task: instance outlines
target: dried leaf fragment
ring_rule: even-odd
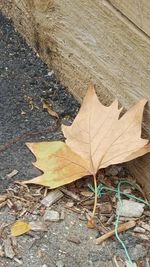
[[[17,221],[12,225],[11,230],[11,235],[14,236],[19,236],[25,233],[26,233],[31,230],[31,225],[27,222],[19,220]]]
[[[140,101],[135,105],[120,118],[121,109],[118,109],[118,101],[116,100],[108,107],[103,106],[99,101],[96,95],[93,84],[90,84],[88,90],[81,107],[74,121],[71,126],[62,126],[63,132],[66,138],[66,144],[75,152],[88,162],[88,169],[92,172],[90,173],[96,174],[99,169],[104,168],[110,165],[128,161],[144,154],[150,152],[150,145],[146,146],[149,141],[141,138],[141,126],[143,114],[143,110],[145,105],[147,101],[144,99]]]
[[[45,111],[46,109],[49,114],[50,115],[54,117],[59,118],[58,113],[53,110],[52,109],[51,105],[47,102],[49,101],[44,100],[42,101],[43,105],[43,108]]]
[[[33,163],[33,165],[40,169],[44,171],[44,174],[42,175],[27,181],[22,182],[26,184],[29,183],[40,184],[52,188],[56,188],[62,185],[69,183],[89,174],[88,170],[86,168],[86,162],[79,156],[70,149],[64,142],[59,141],[56,141],[52,142],[29,143],[27,145],[30,149],[37,157],[37,162]]]

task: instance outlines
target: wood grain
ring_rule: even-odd
[[[150,36],[150,1],[146,0],[109,0],[114,6],[115,7],[119,10],[136,25],[149,36]]]

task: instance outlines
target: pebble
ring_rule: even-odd
[[[139,233],[145,233],[145,229],[144,229],[141,227],[137,227],[139,226],[135,227],[133,231]]]
[[[54,222],[59,221],[60,217],[58,212],[53,210],[46,210],[44,216],[43,217],[44,221],[53,221]]]
[[[65,264],[60,260],[59,259],[56,263],[56,266],[59,267],[65,267]]]
[[[120,203],[118,200],[117,205],[117,211],[116,209],[118,215],[125,217],[133,217],[137,218],[141,216],[144,211],[144,208],[145,204],[139,203],[134,201],[126,200],[122,200]]]

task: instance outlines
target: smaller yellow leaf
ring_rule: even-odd
[[[31,227],[29,223],[24,221],[19,220],[17,221],[12,225],[11,230],[11,235],[14,236],[19,236],[29,231],[30,229],[31,231]]]

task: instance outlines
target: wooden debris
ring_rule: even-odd
[[[139,225],[146,230],[150,232],[150,224],[146,224],[145,222],[140,222]]]
[[[122,224],[118,227],[118,233],[124,232],[125,231],[135,226],[136,224],[136,222],[134,221],[129,221],[129,222]],[[96,239],[95,243],[97,244],[101,244],[102,242],[106,240],[110,237],[114,235],[115,231],[116,230],[111,230],[111,231],[107,233]]]
[[[20,265],[24,264],[23,263],[23,261],[22,261],[16,257],[13,258],[14,260],[15,261]]]
[[[108,202],[104,202],[102,203],[98,203],[97,206],[101,214],[108,214],[112,212],[112,205]]]
[[[115,214],[112,214],[108,220],[105,225],[107,226],[111,225],[115,217]]]
[[[11,209],[12,208],[14,204],[12,203],[10,199],[7,199],[7,206]]]
[[[0,204],[0,208],[4,207],[7,203],[7,200],[1,203]]]
[[[68,237],[67,240],[71,242],[76,244],[80,244],[81,243],[80,239],[76,236],[72,236],[72,235]]]
[[[62,209],[60,215],[60,220],[64,220],[65,218],[65,213],[64,209]]]
[[[18,170],[15,170],[14,168],[14,170],[5,176],[9,179],[10,179],[16,175],[18,174]]]
[[[67,202],[65,206],[65,207],[70,208],[72,208],[74,206],[74,202]]]
[[[66,195],[77,201],[80,201],[81,200],[78,195],[77,195],[74,193],[73,193],[67,189],[62,187],[59,189]]]
[[[2,246],[0,246],[0,257],[3,257],[5,254],[3,250]]]
[[[94,195],[94,193],[90,191],[82,191],[79,193],[83,196],[88,197],[93,197]]]
[[[51,191],[46,197],[41,200],[41,204],[47,207],[49,207],[55,203],[61,198],[63,197],[63,193],[59,190],[58,189]]]
[[[5,195],[0,195],[0,203],[4,202],[7,198],[8,196],[8,194],[3,194]]]
[[[140,238],[141,240],[148,241],[150,240],[150,237],[145,234],[137,233],[132,233],[132,236],[135,236],[136,238]]]
[[[53,110],[51,104],[47,102],[49,101],[44,100],[42,102],[43,106],[43,110],[47,110],[47,111],[49,115],[54,117],[59,118],[58,113]]]
[[[3,241],[4,246],[4,250],[5,256],[11,259],[13,259],[15,255],[15,253],[12,246],[11,241],[11,240],[9,237]]]

